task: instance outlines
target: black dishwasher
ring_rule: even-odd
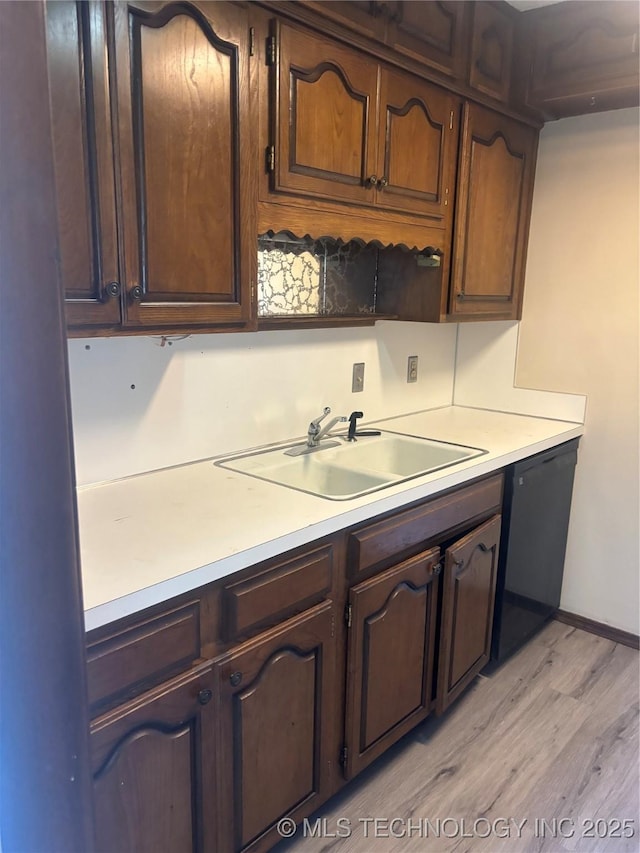
[[[493,665],[503,661],[534,635],[559,607],[573,484],[579,438],[513,464],[506,469],[503,514],[503,529],[499,560],[491,655]]]

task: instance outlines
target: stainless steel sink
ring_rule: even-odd
[[[480,449],[391,432],[382,432],[380,436],[363,437],[356,442],[349,442],[317,449],[310,455],[286,456],[285,451],[295,445],[231,456],[214,462],[218,466],[332,500],[348,500],[447,467],[488,452]]]

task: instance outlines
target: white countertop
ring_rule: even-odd
[[[153,605],[354,524],[486,474],[583,434],[583,424],[452,406],[376,422],[390,430],[487,449],[486,454],[415,479],[348,501],[328,500],[215,466],[211,459],[78,489],[79,526],[86,630],[90,630]]]

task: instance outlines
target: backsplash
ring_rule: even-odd
[[[379,321],[374,327],[269,331],[250,334],[194,335],[163,347],[159,338],[134,336],[69,340],[70,379],[78,484],[88,484],[303,436],[311,419],[319,415],[326,404],[337,414],[347,414],[356,409],[364,410],[364,421],[452,404],[457,326]],[[364,392],[351,393],[352,363],[365,362]],[[406,383],[407,356],[419,355],[418,382]]]

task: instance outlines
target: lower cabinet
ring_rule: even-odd
[[[438,670],[437,701],[437,712],[442,713],[460,694],[489,661],[501,522],[501,517],[497,515],[446,549],[443,587],[441,640]]]
[[[219,755],[220,813],[224,818],[219,824],[219,851],[267,849],[278,840],[276,824],[285,814],[295,819],[313,811],[328,796],[327,777],[330,762],[325,735],[337,688],[334,682],[332,639],[335,628],[334,606],[326,602],[236,648],[215,664],[220,694],[220,751]]]
[[[216,849],[214,835],[216,822],[211,819],[216,809],[215,766],[215,730],[216,726],[214,682],[211,666],[205,666],[176,679],[94,720],[91,731],[96,839],[95,850],[99,853],[173,853]]]
[[[433,711],[442,714],[481,670],[489,658],[500,530],[503,477],[496,475],[373,520],[210,585],[89,636],[89,680],[95,717],[91,729],[97,851],[104,853],[175,853],[192,850],[207,853],[263,853],[279,842],[278,823],[284,816],[298,823]]]
[[[350,778],[383,752],[395,741],[428,715],[432,706],[432,682],[435,647],[438,585],[440,550],[436,548],[420,554],[350,589],[347,607],[348,641],[345,746],[343,757],[345,776]]]

